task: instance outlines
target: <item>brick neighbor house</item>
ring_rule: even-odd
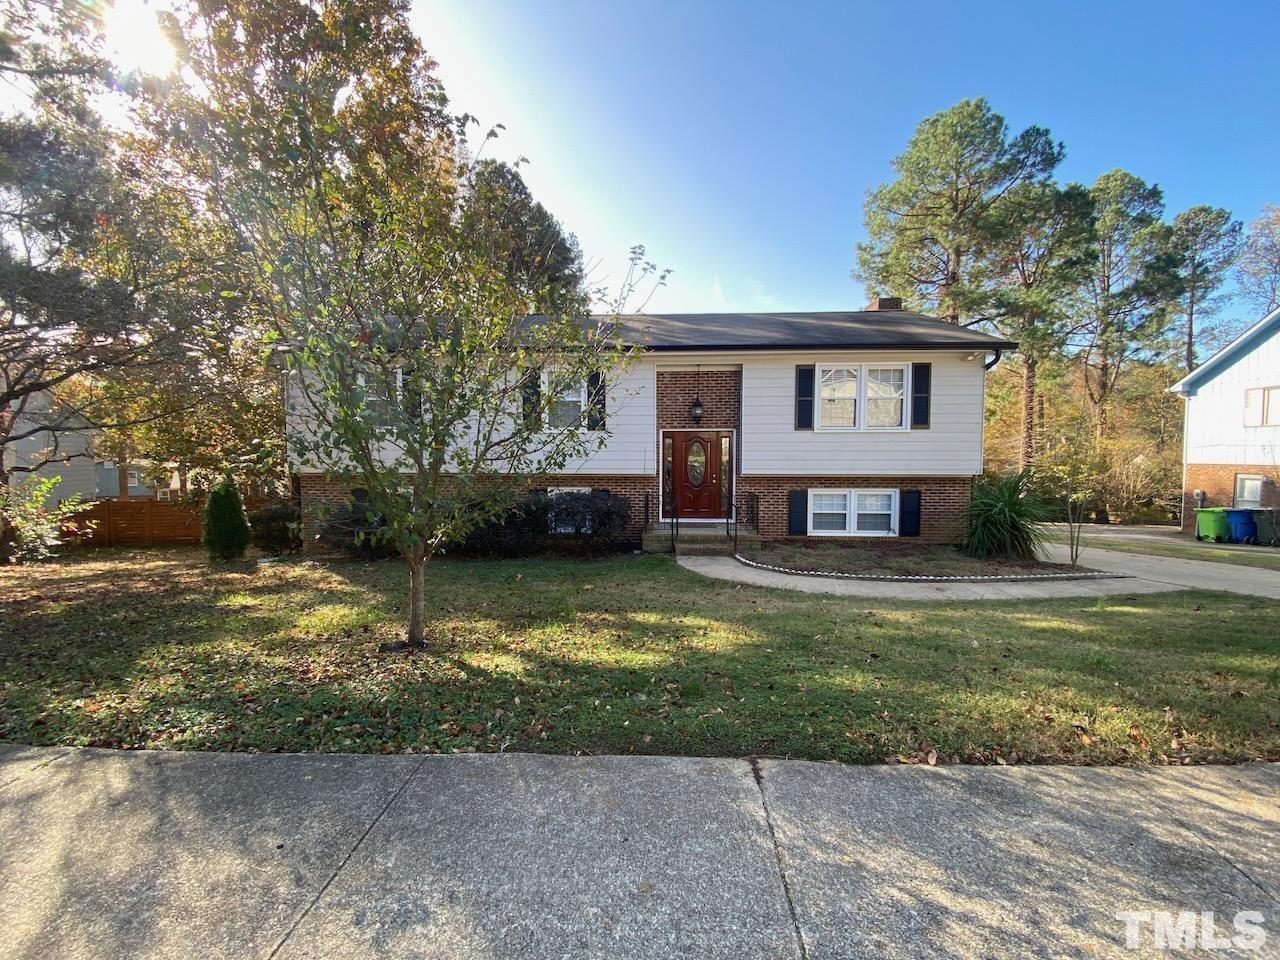
[[[577,404],[582,416],[603,417],[608,435],[603,447],[558,475],[538,478],[548,490],[594,490],[628,498],[634,537],[679,518],[681,529],[735,519],[756,527],[761,537],[917,537],[929,543],[954,539],[975,476],[982,473],[985,372],[1013,343],[902,309],[897,298],[880,298],[863,311],[753,314],[648,314],[625,317],[622,339],[643,349],[639,358],[613,376],[608,370],[574,394],[556,398],[561,410]],[[327,509],[351,494],[321,472],[296,469],[305,525],[316,525]]]
[[[1280,507],[1280,309],[1273,311],[1169,389],[1185,398],[1182,529],[1190,533],[1195,528],[1194,506]]]

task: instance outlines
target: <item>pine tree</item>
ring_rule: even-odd
[[[213,559],[226,560],[237,559],[243,555],[250,541],[250,530],[238,489],[229,475],[210,491],[205,508],[203,541]]]

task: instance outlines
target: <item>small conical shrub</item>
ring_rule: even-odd
[[[229,475],[210,491],[205,507],[203,541],[213,559],[230,560],[242,557],[250,541],[250,529],[239,493]]]

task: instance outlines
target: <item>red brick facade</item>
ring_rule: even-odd
[[[1195,502],[1193,494],[1196,489],[1204,491],[1204,507],[1230,507],[1234,505],[1236,478],[1240,474],[1264,477],[1262,492],[1262,503],[1264,507],[1280,507],[1280,488],[1276,485],[1280,478],[1275,467],[1251,466],[1224,464],[1187,464],[1183,493],[1182,529],[1189,534],[1195,531]]]
[[[956,539],[962,528],[962,514],[970,498],[972,477],[898,477],[796,476],[784,477],[745,475],[738,479],[739,496],[750,491],[759,496],[759,532],[765,539],[788,538],[789,491],[818,488],[863,489],[888,488],[903,491],[913,490],[921,492],[921,543],[949,543]]]
[[[658,429],[739,429],[741,416],[741,371],[710,370],[706,371],[658,371],[656,385],[657,423]],[[690,405],[695,398],[702,399],[703,414],[699,423],[694,423],[690,415]]]

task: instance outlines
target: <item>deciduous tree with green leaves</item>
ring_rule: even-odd
[[[1242,225],[1225,209],[1199,204],[1179,213],[1172,222],[1172,248],[1178,260],[1182,292],[1174,307],[1174,314],[1181,320],[1173,340],[1180,345],[1181,359],[1185,372],[1190,373],[1196,367],[1196,352],[1206,324],[1215,314],[1222,298],[1218,292],[1241,251]]]
[[[904,151],[892,161],[897,178],[870,191],[864,207],[868,241],[858,244],[854,276],[874,291],[900,295],[912,305],[956,324],[985,314],[990,293],[985,270],[992,229],[1001,225],[1009,192],[1020,185],[1046,182],[1064,155],[1047,130],[1034,125],[1011,137],[1006,121],[983,98],[967,99],[922,121]]]
[[[563,251],[564,240],[543,221],[529,226],[529,206],[509,177],[477,164],[467,138],[470,118],[449,116],[443,90],[399,0],[258,4],[206,0],[178,10],[169,27],[177,36],[185,81],[155,90],[149,128],[166,142],[238,239],[238,271],[254,309],[271,326],[274,351],[291,375],[288,401],[294,460],[368,491],[367,508],[378,520],[375,535],[395,545],[409,570],[408,648],[426,643],[425,585],[428,562],[449,542],[509,510],[533,474],[554,473],[598,445],[607,434],[606,380],[628,357],[610,324],[590,322],[580,269],[528,269]],[[639,249],[633,255],[632,288],[653,273]]]

